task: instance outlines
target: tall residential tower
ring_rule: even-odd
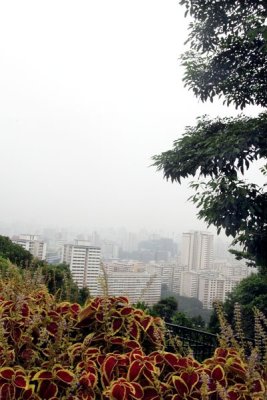
[[[74,244],[65,244],[63,252],[62,261],[70,265],[70,269],[74,280],[77,284],[79,288],[88,287],[91,295],[94,296],[98,295],[98,290],[100,271],[100,258],[101,254],[100,247],[92,246],[90,242],[82,240],[75,240]]]
[[[182,238],[181,261],[181,265],[187,266],[189,270],[197,271],[210,270],[212,269],[213,259],[213,241],[214,237],[212,233],[207,232],[193,231],[183,233]]]

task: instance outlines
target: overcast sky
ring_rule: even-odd
[[[150,166],[152,156],[170,148],[174,140],[182,134],[186,125],[194,125],[196,117],[205,113],[215,116],[237,112],[222,107],[220,103],[202,104],[183,88],[182,78],[183,72],[179,64],[179,56],[184,50],[188,21],[183,18],[184,11],[176,0],[78,0],[10,1],[0,2],[0,121],[1,143],[0,170],[1,178],[0,223],[29,223],[46,226],[71,226],[92,228],[125,226],[129,230],[147,229],[179,232],[194,228],[204,229],[205,225],[197,220],[195,207],[186,201],[190,194],[186,182],[181,186],[164,181],[161,174]]]

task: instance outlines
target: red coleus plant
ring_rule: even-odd
[[[266,388],[266,375],[263,367],[251,364],[239,350],[218,348],[213,356],[201,363],[190,357],[184,357],[164,351],[164,325],[161,319],[151,317],[140,310],[133,308],[125,297],[94,298],[84,308],[67,302],[57,303],[44,287],[30,287],[9,279],[8,281],[0,280],[0,400],[54,400],[58,399],[73,400],[109,400],[143,400],[193,400],[202,399],[257,400],[264,399]]]

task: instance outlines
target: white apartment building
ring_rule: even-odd
[[[119,247],[116,243],[109,241],[104,241],[101,246],[102,257],[107,260],[110,259],[117,259],[119,256]]]
[[[181,262],[181,265],[186,266],[191,270],[199,271],[204,270],[208,270],[212,269],[213,259],[213,243],[214,235],[208,232],[191,231],[182,234]]]
[[[227,294],[231,292],[241,279],[234,279],[226,278],[215,273],[210,273],[204,274],[200,274],[199,278],[198,293],[198,298],[203,304],[203,308],[208,309],[213,309],[213,302],[217,300],[217,301],[224,302]]]
[[[182,271],[180,277],[180,295],[186,297],[197,298],[198,296],[199,277],[199,273],[195,271]]]
[[[75,240],[74,244],[65,244],[61,261],[70,265],[70,269],[74,280],[77,284],[79,288],[88,287],[91,295],[94,296],[98,295],[98,291],[100,272],[100,264],[101,252],[100,247],[92,246],[90,242],[82,240]]]
[[[40,240],[38,235],[24,234],[20,235],[12,238],[12,242],[19,245],[29,252],[35,257],[41,260],[45,260],[46,256],[46,252],[47,244],[44,242]]]
[[[105,264],[107,276],[108,295],[113,296],[127,296],[131,303],[136,303],[139,301],[143,301],[150,306],[157,303],[160,299],[161,293],[161,277],[158,270],[155,267],[141,263],[130,262],[124,261],[126,262],[117,262]]]

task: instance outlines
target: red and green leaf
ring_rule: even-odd
[[[75,374],[69,370],[65,369],[60,369],[55,372],[56,379],[57,378],[66,384],[72,384],[75,379]]]
[[[189,394],[189,389],[185,381],[179,376],[173,376],[172,379],[173,384],[178,394],[183,397]]]

